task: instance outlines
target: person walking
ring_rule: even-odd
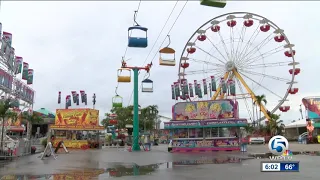
[[[145,149],[146,151],[150,151],[151,150],[151,146],[150,137],[147,135],[144,136],[144,141]]]

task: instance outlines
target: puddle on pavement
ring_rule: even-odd
[[[63,171],[57,174],[47,175],[7,175],[0,178],[2,180],[33,180],[38,179],[38,180],[42,179],[53,180],[64,180],[66,179],[71,180],[75,180],[82,179],[80,180],[99,179],[103,179],[120,177],[127,176],[137,176],[148,175],[160,170],[169,169],[174,169],[175,166],[188,165],[192,166],[193,165],[216,164],[239,163],[246,159],[235,157],[213,158],[204,157],[194,160],[183,160],[179,161],[162,163],[146,165],[140,166],[134,163],[111,163],[107,165],[111,168],[97,169],[78,169]]]

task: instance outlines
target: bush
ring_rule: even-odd
[[[41,143],[44,147],[44,149],[47,145],[47,138],[46,138],[42,140]]]

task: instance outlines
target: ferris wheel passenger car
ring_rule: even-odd
[[[148,42],[147,33],[148,28],[142,27],[138,25],[127,28],[129,29],[128,30],[128,47],[145,48],[148,46]],[[134,30],[135,32],[139,31],[143,31],[145,33],[145,37],[140,37],[136,36],[136,37],[132,35]]]
[[[226,0],[201,0],[200,4],[202,5],[214,7],[223,8],[226,6]]]

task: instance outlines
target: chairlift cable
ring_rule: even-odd
[[[135,18],[137,18],[139,11],[141,3],[142,0],[140,0],[136,11]],[[122,59],[120,59],[122,60],[120,61],[125,60],[125,58],[128,48],[128,47],[127,45]],[[119,86],[119,82],[118,82],[116,87],[116,91],[117,91]],[[1,7],[1,0],[0,1],[0,9]],[[131,30],[130,35],[131,37],[132,32]],[[134,22],[133,25],[135,24]]]
[[[141,3],[142,0],[140,0],[136,11],[134,12],[136,12],[135,15],[135,20],[137,18],[139,11]],[[128,49],[128,47],[127,45],[124,53],[123,58],[124,60]],[[130,33],[130,37],[132,34],[132,30]],[[133,24],[134,27],[135,23],[135,21]]]
[[[169,30],[166,37],[165,37],[160,46],[158,50],[155,54],[152,60],[151,59],[151,63],[152,63],[158,53],[158,52],[162,47],[162,46],[166,39],[169,34],[170,36],[170,33],[178,20],[183,11],[187,4],[189,0],[187,0],[182,8],[179,13],[177,17]],[[131,96],[130,96],[128,105],[128,107],[131,102],[132,96],[133,96],[133,92],[132,90]],[[168,20],[170,17],[172,13],[175,8],[177,3],[179,2],[177,1],[170,15],[169,14],[169,18],[168,17],[167,22]],[[146,77],[147,73],[145,73],[143,80]],[[142,87],[141,85],[139,91],[141,91]],[[147,59],[143,62],[145,63]],[[167,23],[166,21],[165,25]],[[160,33],[161,35],[161,32]],[[151,51],[150,52],[151,54]]]

